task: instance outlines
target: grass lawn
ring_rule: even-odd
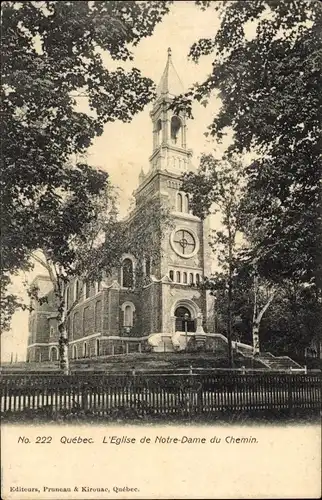
[[[111,356],[102,356],[98,358],[73,360],[70,361],[71,371],[80,371],[129,372],[133,370],[154,371],[170,371],[183,369],[196,368],[229,368],[228,363],[228,359],[223,354],[207,353],[183,353],[137,353],[123,354]],[[42,363],[19,363],[2,365],[2,372],[19,371],[54,371],[58,370],[58,363],[50,362]],[[245,358],[239,354],[234,356],[234,364],[235,368],[240,368],[244,366],[247,368],[265,368],[259,361]]]

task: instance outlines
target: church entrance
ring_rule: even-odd
[[[176,331],[180,331],[184,332],[185,330],[185,322],[187,325],[187,331],[190,332],[195,332],[195,321],[191,318],[191,314],[189,310],[185,307],[181,306],[175,310],[176,324]]]

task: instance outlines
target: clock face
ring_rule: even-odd
[[[188,258],[194,255],[198,250],[198,243],[197,238],[191,230],[187,229],[179,228],[173,232],[171,236],[171,245],[174,251],[180,256],[184,258]]]
[[[195,240],[193,236],[189,231],[185,230],[178,230],[180,231],[176,231],[174,238],[174,245],[177,251],[182,254],[186,256],[187,256],[193,253],[196,247],[196,243]]]

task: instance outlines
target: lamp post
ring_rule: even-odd
[[[189,314],[187,313],[185,313],[184,316],[185,333],[185,341],[186,351],[187,349],[187,345],[188,341],[187,336],[187,323],[189,318]]]

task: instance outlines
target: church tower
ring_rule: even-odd
[[[184,330],[187,323],[189,332],[195,332],[202,319],[205,328],[213,332],[213,327],[209,321],[213,308],[206,292],[197,287],[205,276],[210,276],[210,251],[208,243],[209,232],[205,223],[191,213],[189,205],[189,195],[181,190],[181,178],[184,173],[195,169],[191,163],[192,151],[188,146],[186,117],[183,113],[177,114],[170,108],[174,97],[184,92],[183,85],[173,64],[171,50],[168,49],[166,66],[157,89],[157,95],[150,114],[153,132],[152,153],[149,159],[150,167],[146,175],[141,171],[139,178],[139,186],[134,194],[136,201],[136,214],[140,209],[140,205],[153,197],[157,197],[170,208],[172,222],[171,227],[165,230],[160,260],[151,270],[151,285],[146,289],[144,301],[148,308],[143,315],[145,325],[150,324],[149,333],[158,332],[166,334]],[[147,318],[149,311],[153,311],[154,319],[152,323]]]
[[[153,126],[153,151],[150,159],[150,163],[153,171],[159,170],[172,172],[181,174],[189,169],[192,151],[187,148],[187,139],[186,120],[184,114],[176,115],[171,111],[170,106],[174,97],[184,92],[183,85],[172,63],[171,49],[169,47],[167,63],[160,82],[157,88],[157,98],[150,114]]]

